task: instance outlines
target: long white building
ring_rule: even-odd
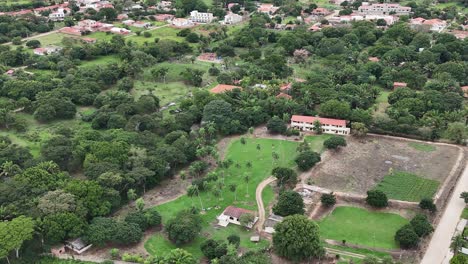
[[[291,127],[303,131],[314,131],[314,122],[319,121],[321,125],[322,132],[327,134],[348,135],[350,134],[350,128],[346,127],[346,120],[335,119],[329,118],[325,118],[309,116],[293,115],[291,119]]]
[[[361,14],[368,15],[393,15],[393,14],[398,16],[403,15],[409,15],[411,12],[411,7],[407,7],[392,3],[391,4],[384,3],[382,4],[373,4],[369,5],[364,4],[358,8],[358,10]]]
[[[212,13],[209,13],[199,12],[196,10],[195,10],[190,13],[190,19],[192,22],[199,23],[210,23],[213,21],[214,17]]]

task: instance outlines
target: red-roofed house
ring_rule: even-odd
[[[225,91],[230,91],[236,89],[242,89],[242,88],[237,86],[231,85],[222,84],[218,84],[218,85],[211,89],[210,92],[217,94],[227,92]]]
[[[81,40],[86,43],[92,44],[97,42],[97,39],[96,38],[92,38],[84,37],[86,38],[82,38]]]
[[[464,97],[467,98],[468,98],[468,86],[462,86],[461,89],[462,89],[464,93]]]
[[[325,16],[331,14],[332,12],[325,8],[319,8],[321,7],[314,9],[311,13],[312,15],[319,16]]]
[[[266,4],[264,3],[259,6],[257,11],[261,13],[266,13],[264,14],[272,15],[276,13],[279,9],[279,7],[277,7],[272,4]]]
[[[281,92],[282,93],[280,93],[275,97],[278,98],[283,98],[287,100],[291,100],[292,98],[293,97],[289,95]]]
[[[280,89],[282,91],[289,91],[292,87],[292,83],[287,83],[282,85],[281,84]]]
[[[249,214],[253,216],[254,216],[254,221],[247,225],[248,228],[250,228],[255,224],[259,217],[255,217],[255,212],[250,210],[245,209],[232,206],[228,206],[223,212],[222,214],[217,217],[218,221],[218,225],[225,227],[230,223],[238,225],[241,225],[240,220],[241,216],[245,214]]]
[[[61,33],[70,35],[81,36],[82,33],[81,32],[78,28],[70,27],[66,27],[62,28],[58,31]]]
[[[393,85],[394,89],[407,87],[407,83],[403,82],[394,82]]]
[[[291,119],[291,127],[303,131],[313,131],[315,121],[319,121],[321,125],[322,132],[327,134],[350,135],[350,128],[347,128],[346,125],[347,121],[346,120],[327,118],[308,116],[293,115]]]

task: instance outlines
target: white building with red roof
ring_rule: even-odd
[[[264,3],[259,6],[257,11],[261,13],[264,13],[269,15],[273,15],[281,8],[276,6],[275,6],[272,4],[271,4]]]
[[[222,214],[217,217],[218,221],[218,225],[225,227],[229,224],[231,223],[232,224],[241,225],[240,219],[242,215],[247,214],[254,216],[254,221],[250,223],[246,226],[249,228],[253,227],[254,224],[258,221],[258,217],[255,216],[255,212],[250,210],[245,209],[232,206],[228,206],[223,212]]]
[[[421,30],[428,30],[436,32],[440,32],[446,28],[447,26],[447,22],[443,20],[437,19],[426,19],[419,17],[410,20],[410,25],[412,29]]]
[[[309,116],[293,115],[291,119],[291,127],[303,131],[313,131],[315,126],[314,124],[316,121],[320,122],[322,131],[323,133],[341,135],[350,135],[350,128],[346,127],[347,121],[345,120],[319,117]]]

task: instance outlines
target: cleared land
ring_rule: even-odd
[[[340,241],[345,240],[349,243],[367,246],[375,248],[393,249],[398,247],[394,240],[394,234],[399,228],[408,223],[408,220],[398,215],[390,213],[372,212],[365,209],[353,207],[337,207],[331,214],[319,222],[321,237]]]
[[[396,172],[391,175],[385,176],[383,180],[377,185],[375,189],[383,191],[387,196],[388,198],[392,199],[417,202],[424,198],[432,198],[438,189],[439,183],[438,181],[426,179],[410,173],[400,172]]]
[[[433,151],[422,151],[408,145],[407,141],[396,139],[370,136],[363,140],[358,140],[352,137],[346,137],[348,145],[337,152],[325,152],[322,158],[323,162],[316,167],[309,175],[316,185],[330,189],[359,194],[365,194],[368,190],[372,189],[388,175],[391,171],[396,172],[398,171],[412,173],[426,179],[434,180],[442,183],[455,163],[458,155],[458,148],[450,146],[437,145]]]
[[[224,172],[225,177],[224,181],[226,187],[222,189],[222,194],[223,200],[219,200],[210,192],[204,192],[200,195],[203,205],[207,209],[206,213],[201,215],[203,229],[201,232],[201,236],[191,243],[182,247],[197,257],[201,257],[200,244],[208,238],[225,239],[231,234],[235,233],[241,236],[241,247],[255,249],[262,248],[268,245],[267,240],[256,244],[249,241],[250,236],[252,233],[238,226],[230,226],[227,228],[216,228],[216,217],[229,205],[233,205],[247,209],[256,210],[255,193],[256,186],[264,179],[270,175],[272,168],[279,166],[294,167],[293,159],[296,155],[296,149],[299,142],[269,139],[258,139],[246,138],[246,144],[241,144],[239,139],[232,141],[227,150],[225,158],[233,160],[233,165],[229,168],[223,171],[219,170],[221,179]],[[163,223],[165,223],[175,215],[179,211],[189,208],[193,205],[199,208],[201,207],[197,196],[192,199],[185,195],[183,197],[157,207],[163,218]],[[159,233],[152,237],[145,243],[145,247],[148,252],[155,255],[161,255],[169,249],[174,248],[173,244],[165,238],[163,233]],[[265,204],[269,204],[274,198],[274,194],[270,186],[264,189],[263,197]],[[228,186],[231,184],[237,184],[237,201],[235,201],[235,193],[229,191]],[[279,155],[279,159],[275,161],[272,156],[273,151]],[[244,175],[250,175],[250,179],[248,183],[244,182]],[[250,161],[253,167],[249,168],[246,165]],[[221,208],[215,209],[216,204]],[[248,196],[246,196],[247,192],[247,186],[248,184]],[[256,147],[260,144],[260,150]]]

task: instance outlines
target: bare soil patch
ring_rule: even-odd
[[[436,149],[430,152],[426,152],[418,150],[408,145],[408,141],[392,138],[387,138],[368,136],[366,139],[358,140],[352,137],[347,137],[347,146],[337,151],[326,151],[322,157],[322,162],[315,167],[312,171],[302,176],[304,181],[310,179],[314,184],[323,187],[334,190],[364,195],[367,190],[371,189],[387,175],[391,170],[396,171],[401,171],[413,173],[421,177],[439,181],[442,185],[452,168],[456,163],[459,152],[458,148],[453,146],[441,145],[434,145]]]

